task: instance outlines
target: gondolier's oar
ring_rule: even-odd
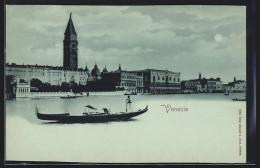
[[[127,98],[126,100],[126,113],[127,111]]]
[[[38,109],[37,104],[35,104],[35,113],[37,116]]]

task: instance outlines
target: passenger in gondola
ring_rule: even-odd
[[[103,108],[103,109],[105,113],[105,114],[109,114],[108,109],[107,108]]]

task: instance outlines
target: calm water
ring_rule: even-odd
[[[132,109],[137,110],[143,108],[148,105],[149,109],[147,113],[136,117],[133,120],[121,122],[64,124],[50,123],[46,121],[41,121],[36,118],[34,110],[36,103],[41,113],[63,113],[67,112],[73,115],[81,115],[85,111],[84,106],[89,105],[104,105],[110,107],[112,113],[125,111],[125,102],[126,96],[100,96],[80,97],[75,99],[45,98],[25,99],[10,100],[6,101],[6,160],[63,161],[86,162],[152,162],[234,162],[240,163],[245,161],[245,133],[242,133],[242,155],[239,155],[238,126],[239,115],[237,111],[242,110],[242,131],[245,132],[246,118],[246,102],[235,102],[230,99],[235,98],[243,98],[245,94],[239,93],[231,93],[228,97],[223,94],[198,94],[166,95],[138,95],[130,96],[133,102]],[[161,105],[169,105],[173,108],[188,108],[188,112],[166,112],[166,108]]]

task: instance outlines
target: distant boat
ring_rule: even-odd
[[[225,96],[229,95],[229,92],[225,92],[224,96],[225,94]]]
[[[79,96],[74,96],[68,95],[66,96],[61,96],[60,98],[64,99],[77,98]]]
[[[103,112],[97,113],[86,112],[86,108],[87,108],[93,111],[98,109],[95,108],[95,107],[88,105],[89,106],[85,106],[85,111],[82,116],[72,116],[68,113],[58,114],[41,114],[36,106],[36,115],[38,119],[45,120],[52,120],[64,123],[73,123],[92,122],[102,122],[111,121],[124,120],[128,120],[133,117],[140,115],[148,111],[148,106],[146,106],[146,108],[133,112],[122,112],[111,114],[110,114],[108,109],[106,108],[102,108]]]
[[[246,99],[242,99],[235,98],[231,100],[235,101],[246,101]]]
[[[130,93],[126,93],[123,95],[137,95],[137,93],[136,92],[132,92]]]
[[[79,93],[75,93],[75,96],[78,97],[83,97],[83,93],[81,92]]]

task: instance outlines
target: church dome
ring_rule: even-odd
[[[102,72],[105,73],[107,73],[108,72],[106,68],[107,67],[105,67]]]
[[[90,75],[91,74],[89,69],[86,67],[85,70],[88,75]]]
[[[91,74],[89,69],[87,69],[86,72],[89,76]]]
[[[91,75],[96,78],[99,77],[100,77],[100,71],[97,67],[97,65],[95,65],[91,72]]]
[[[91,73],[87,66],[87,63],[85,69],[85,70],[88,75],[90,76]]]

